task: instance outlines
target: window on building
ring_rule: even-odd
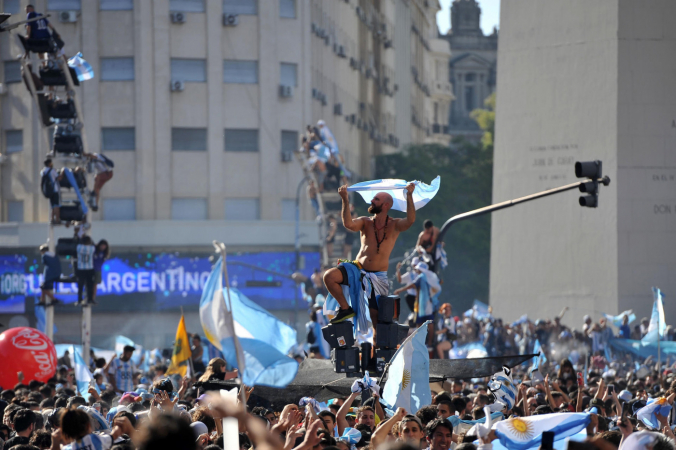
[[[473,86],[469,86],[465,87],[465,107],[466,111],[472,111],[475,109],[474,88]]]
[[[169,5],[170,11],[175,12],[195,12],[199,13],[201,12],[205,12],[205,4],[204,0],[170,0]]]
[[[281,220],[286,221],[296,221],[296,204],[295,199],[282,199],[281,204],[282,209],[282,213]]]
[[[109,127],[107,128],[102,128],[101,133],[101,147],[103,151],[116,150],[135,150],[136,146],[135,141],[135,128],[131,127]]]
[[[231,198],[225,200],[225,220],[260,220],[259,199],[255,198]]]
[[[116,57],[114,58],[101,58],[101,72],[100,77],[101,81],[125,81],[134,80],[135,76],[134,71],[134,61],[133,57]]]
[[[172,150],[179,151],[207,151],[207,130],[204,128],[172,128]]]
[[[280,0],[279,4],[280,6],[280,18],[289,18],[296,19],[296,0]]]
[[[47,10],[81,10],[81,0],[48,0],[47,5]]]
[[[255,152],[259,151],[259,138],[258,129],[224,129],[225,143],[225,152]]]
[[[474,73],[467,73],[465,76],[465,81],[470,82],[472,82],[476,80],[476,74]]]
[[[136,207],[135,198],[107,198],[103,200],[103,219],[111,221],[136,220]]]
[[[186,82],[206,82],[206,60],[202,59],[181,59],[171,58],[171,76],[172,80],[178,80]]]
[[[171,206],[171,218],[174,220],[207,220],[207,198],[173,198]]]
[[[297,86],[297,64],[293,63],[281,63],[280,68],[280,84],[286,86]]]
[[[292,156],[294,152],[298,149],[299,145],[299,139],[297,131],[293,131],[281,130],[281,148],[282,154]]]
[[[7,222],[24,222],[24,205],[23,201],[7,201]]]
[[[6,130],[5,134],[6,140],[6,153],[15,153],[23,151],[23,130]]]
[[[4,3],[3,8],[5,13],[15,14],[19,13],[20,7],[20,0],[4,0]]]
[[[133,10],[133,0],[100,0],[100,10]]]
[[[258,61],[226,60],[224,62],[224,83],[258,84]]]
[[[257,0],[223,0],[223,12],[229,14],[252,15],[257,15]]]
[[[21,63],[18,61],[4,61],[4,82],[7,84],[12,83],[16,83],[21,82],[22,78],[21,77]]]

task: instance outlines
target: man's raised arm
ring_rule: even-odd
[[[355,232],[361,231],[363,227],[363,220],[360,218],[353,220],[351,214],[349,205],[349,201],[347,189],[347,185],[342,185],[344,186],[339,187],[338,192],[341,197],[342,201],[342,218],[343,224],[346,229],[350,231]]]
[[[416,216],[416,212],[414,203],[412,195],[415,188],[415,183],[410,183],[406,186],[407,196],[407,202],[406,219],[399,219],[396,224],[396,227],[398,231],[402,232],[407,230],[414,224]]]

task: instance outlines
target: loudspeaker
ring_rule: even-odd
[[[399,306],[400,300],[398,296],[381,296],[376,297],[377,302],[378,306],[378,323],[392,323],[396,320],[398,320],[399,314]]]
[[[46,86],[67,86],[67,84],[64,72],[59,68],[52,68],[46,67],[39,69],[39,76],[42,82]],[[79,85],[79,81],[77,77],[77,73],[74,68],[69,68],[69,70],[73,84],[73,85],[77,86]]]
[[[77,257],[77,250],[78,240],[75,238],[58,238],[56,246],[56,255],[61,256],[70,256]]]
[[[396,351],[395,349],[377,349],[375,357],[376,363],[377,373],[382,374],[384,370],[386,364],[389,362]]]
[[[54,134],[54,150],[56,153],[73,154],[81,154],[83,149],[82,144],[81,136],[79,134],[59,135]]]
[[[359,372],[360,368],[359,352],[359,348],[352,347],[350,348],[337,348],[333,350],[334,371],[337,373]]]
[[[85,216],[80,207],[78,203],[75,205],[62,205],[59,210],[60,216],[60,220],[69,222],[72,221],[83,221]]]
[[[370,369],[368,367],[372,360],[371,354],[372,350],[372,346],[369,342],[365,342],[361,344],[361,371],[364,372]]]
[[[64,119],[72,119],[76,118],[76,111],[74,102],[70,99],[66,101],[58,100],[49,100],[47,103],[47,109],[49,116],[53,118]]]
[[[394,323],[389,324],[377,323],[376,346],[380,348],[385,348],[392,349],[405,340],[408,333],[408,326]]]
[[[353,325],[352,322],[346,321],[335,324],[331,324],[322,328],[322,333],[324,338],[331,348],[341,348],[352,347],[355,342]]]

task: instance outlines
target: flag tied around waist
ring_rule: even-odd
[[[543,431],[553,431],[555,435],[555,441],[559,441],[578,433],[589,424],[591,417],[589,413],[554,413],[522,417],[517,417],[501,421],[493,426],[496,435],[503,446],[509,449],[521,450],[533,448],[537,448],[541,443]]]
[[[358,192],[366,202],[370,203],[375,196],[380,192],[388,193],[393,198],[393,205],[391,209],[406,212],[407,208],[407,194],[405,190],[406,186],[410,183],[416,184],[413,194],[413,198],[415,209],[418,210],[427,204],[438,192],[440,185],[440,178],[438,175],[429,185],[419,181],[413,181],[409,182],[401,179],[382,179],[362,182],[352,185],[346,189],[350,192]]]
[[[393,411],[400,407],[404,407],[409,414],[414,414],[422,407],[432,403],[429,381],[429,353],[426,346],[427,327],[432,321],[425,321],[413,334],[408,337],[392,357],[385,386],[382,395],[383,402]]]
[[[227,362],[238,368],[244,384],[251,386],[259,385],[280,388],[286,387],[295,377],[298,370],[298,363],[286,354],[296,345],[296,331],[250,300],[236,289],[230,288],[231,309],[228,310],[225,300],[227,292],[222,285],[223,274],[222,269],[223,261],[220,257],[206,282],[200,303],[200,318],[205,335],[210,342],[222,352]],[[235,347],[235,332],[238,339],[239,346]]]

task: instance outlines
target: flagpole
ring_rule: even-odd
[[[240,381],[240,401],[246,410],[245,386],[243,382],[243,362],[241,358],[242,351],[239,343],[239,339],[235,330],[231,299],[230,294],[230,288],[227,270],[226,257],[227,257],[225,244],[213,240],[213,244],[217,252],[221,253],[223,275],[225,279],[227,291],[226,302],[227,307],[230,313],[228,316],[230,321],[231,328],[233,331],[233,342],[235,347],[238,369],[238,377]]]

